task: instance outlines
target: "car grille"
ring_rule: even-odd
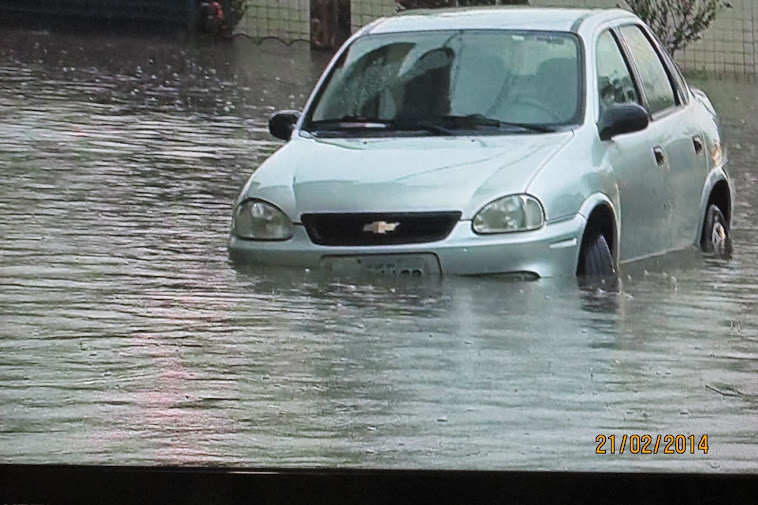
[[[448,236],[460,218],[461,212],[390,213],[354,213],[348,214],[330,213],[302,214],[301,219],[312,242],[319,245],[336,246],[365,246],[422,243],[438,241]]]

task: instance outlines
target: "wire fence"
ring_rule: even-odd
[[[684,67],[689,70],[699,70],[708,72],[746,74],[758,75],[758,3],[754,0],[731,0],[732,8],[721,15],[702,39],[685,50],[678,58]]]
[[[249,0],[249,6],[245,17],[236,28],[237,31],[257,39],[272,37],[288,42],[300,40],[310,41],[310,0]]]
[[[722,13],[700,41],[677,53],[677,61],[685,71],[724,74],[758,75],[758,0],[731,0],[732,8]],[[258,39],[273,37],[289,42],[310,39],[310,0],[250,0],[250,6],[246,17],[236,29],[241,32]],[[391,15],[395,12],[395,0],[351,0],[351,22],[353,31],[379,17]],[[530,4],[541,6],[607,8],[619,6],[619,0],[531,0]]]
[[[368,23],[380,17],[391,15],[395,13],[395,5],[394,0],[351,0],[351,14],[353,29],[354,31]]]

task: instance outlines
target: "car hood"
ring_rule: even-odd
[[[423,137],[355,139],[320,139],[296,137],[265,162],[255,173],[243,191],[242,198],[259,198],[276,204],[296,222],[304,212],[391,212],[460,210],[464,219],[469,219],[485,204],[501,196],[523,192],[540,168],[572,138],[573,132],[556,133],[474,137]]]

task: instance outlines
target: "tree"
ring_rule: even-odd
[[[627,4],[633,12],[649,25],[673,57],[675,52],[702,38],[703,34],[709,27],[717,16],[732,5],[727,0],[626,0]]]
[[[227,30],[231,32],[245,15],[249,6],[249,0],[221,0],[225,14]]]

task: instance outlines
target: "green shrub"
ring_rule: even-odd
[[[222,0],[221,3],[224,11],[226,23],[226,29],[231,32],[245,15],[249,6],[249,0]]]

